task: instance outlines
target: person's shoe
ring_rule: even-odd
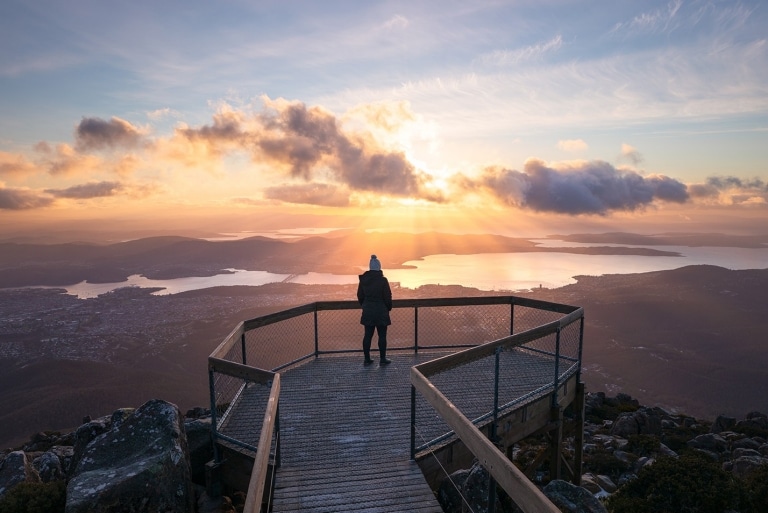
[[[391,360],[387,359],[388,358],[384,358],[380,360],[380,366],[384,366],[389,364],[392,363]]]
[[[370,359],[365,359],[364,362],[364,366],[368,366],[374,363],[374,360]]]

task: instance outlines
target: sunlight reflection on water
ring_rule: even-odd
[[[461,255],[430,255],[421,260],[404,262],[415,269],[385,269],[385,274],[391,282],[396,282],[406,288],[416,288],[426,284],[457,285],[492,291],[517,291],[539,287],[554,288],[575,283],[574,276],[583,275],[626,274],[674,269],[688,265],[707,264],[733,269],[762,269],[768,267],[768,248],[755,249],[712,247],[654,246],[654,249],[681,253],[682,257],[618,255],[585,255],[561,253],[516,253]],[[340,275],[312,272],[298,275],[276,274],[263,271],[229,270],[233,273],[206,277],[194,277],[164,280],[152,280],[136,275],[130,276],[126,282],[101,284],[81,283],[65,287],[68,293],[83,298],[90,298],[125,286],[148,287],[163,287],[154,294],[164,295],[217,286],[255,286],[279,282],[306,284],[357,284],[358,275]],[[548,240],[547,245],[551,247],[585,247],[591,245]]]

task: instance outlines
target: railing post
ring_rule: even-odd
[[[514,335],[514,312],[515,306],[514,302],[510,302],[510,335]]]
[[[241,349],[242,363],[243,365],[247,365],[246,356],[246,345],[245,330],[241,335]]]
[[[314,333],[315,353],[316,358],[319,354],[319,345],[318,322],[318,313],[317,308],[315,305],[314,316]]]
[[[416,392],[415,387],[411,384],[411,415],[410,438],[410,457],[411,461],[415,461],[415,439],[416,407]]]
[[[418,351],[419,345],[418,342],[418,332],[419,334],[418,325],[418,306],[414,306],[414,350],[417,355]]]
[[[561,333],[561,329],[559,326],[556,333],[555,363],[554,370],[554,385],[552,399],[552,407],[556,407],[558,403],[559,372],[560,346]]]
[[[578,366],[576,375],[577,379],[576,380],[577,384],[581,382],[580,378],[582,366],[582,351],[583,347],[584,325],[585,323],[583,315],[580,319],[579,345],[578,350]]]
[[[214,457],[214,461],[217,465],[221,463],[221,457],[217,443],[217,421],[216,408],[217,410],[215,388],[214,370],[209,367],[209,381],[210,403],[212,436],[212,441]]]
[[[499,379],[500,357],[502,348],[498,347],[495,352],[494,386],[493,409],[493,420],[490,427],[490,439],[495,445],[497,442],[497,430],[498,414],[499,392]],[[488,509],[488,513],[494,513],[495,509],[496,495],[496,483],[489,471]]]

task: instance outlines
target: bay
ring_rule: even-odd
[[[557,252],[509,253],[462,255],[444,254],[427,256],[423,259],[405,262],[409,269],[384,269],[389,281],[406,288],[416,288],[426,284],[457,285],[489,291],[518,291],[540,287],[555,288],[575,283],[574,276],[585,275],[626,274],[675,269],[683,266],[706,264],[732,269],[768,269],[768,248],[654,246],[655,249],[680,253],[680,257],[624,255],[588,255]],[[232,269],[227,269],[231,273],[205,277],[193,277],[154,281],[138,275],[131,275],[126,282],[95,284],[84,282],[64,287],[68,293],[83,299],[94,297],[122,287],[143,287],[162,288],[153,294],[164,295],[219,286],[256,286],[270,283],[285,282],[304,284],[357,284],[358,275],[342,275],[312,272],[294,275]],[[541,245],[552,248],[589,247],[595,244],[568,243],[550,239],[535,241]]]

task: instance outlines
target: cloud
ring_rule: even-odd
[[[55,200],[51,197],[30,190],[14,188],[6,188],[0,185],[0,209],[7,210],[24,210],[44,207],[50,205]]]
[[[23,155],[16,154],[0,151],[0,177],[9,178],[20,178],[34,173],[38,170],[35,165],[27,160]]]
[[[725,205],[741,205],[746,206],[765,205],[768,201],[768,183],[759,178],[743,179],[732,176],[710,176],[705,183],[688,185],[688,189],[691,197],[704,202]]]
[[[59,198],[84,199],[112,196],[123,189],[123,185],[118,182],[113,182],[103,181],[101,182],[94,182],[72,186],[65,189],[47,189],[45,192]]]
[[[289,184],[265,188],[264,193],[265,198],[294,203],[310,204],[314,205],[336,207],[344,207],[349,206],[349,191],[344,188],[329,184],[317,183],[309,183],[305,184]]]
[[[561,48],[563,42],[560,34],[545,42],[513,50],[497,50],[479,57],[482,64],[497,66],[508,66],[517,64],[523,62],[537,59],[548,53],[555,52]]]
[[[483,190],[507,205],[543,212],[550,212],[574,215],[583,214],[594,214],[603,215],[615,211],[634,211],[648,206],[655,200],[683,203],[689,198],[684,184],[669,177],[657,175],[646,177],[632,171],[619,170],[604,161],[592,161],[561,165],[557,167],[547,166],[542,160],[532,159],[525,162],[524,172],[499,168],[489,168],[477,179],[464,179],[461,184],[464,188]]]
[[[644,160],[640,152],[630,145],[622,142],[621,149],[621,153],[620,160],[628,161],[634,165],[639,165]]]
[[[581,139],[571,139],[569,140],[562,140],[558,141],[557,145],[559,149],[570,152],[577,152],[586,150],[588,147],[587,143]]]
[[[399,15],[395,15],[383,24],[383,28],[387,30],[403,30],[407,28],[410,24],[409,20],[405,16]]]
[[[96,150],[111,149],[119,147],[124,148],[135,148],[140,144],[144,135],[142,131],[129,122],[113,116],[109,121],[96,117],[88,118],[84,117],[75,129],[76,146],[77,150]]]
[[[357,132],[347,133],[333,114],[320,107],[308,107],[300,102],[289,102],[283,99],[273,100],[265,98],[263,111],[251,115],[226,109],[215,116],[213,124],[197,128],[182,128],[177,130],[177,137],[187,142],[204,145],[206,155],[222,155],[226,152],[237,150],[249,152],[254,162],[268,164],[273,168],[281,169],[291,178],[307,181],[335,182],[356,191],[365,191],[401,197],[417,197],[439,201],[439,196],[427,193],[425,187],[430,178],[415,168],[401,152],[382,148],[369,133]]]
[[[66,144],[58,144],[55,148],[51,148],[47,143],[41,142],[34,147],[43,156],[39,163],[42,167],[47,169],[48,173],[54,176],[62,176],[88,173],[104,167],[104,162],[99,158],[95,156],[81,153],[74,148]]]

